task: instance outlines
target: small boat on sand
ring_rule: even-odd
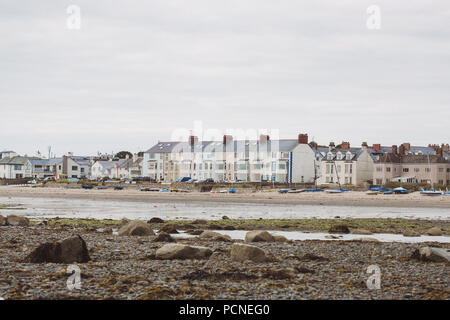
[[[408,190],[402,187],[399,187],[394,189],[391,191],[395,194],[407,194],[409,193]]]
[[[81,186],[82,189],[86,189],[89,190],[94,188],[94,186],[84,185]]]
[[[431,196],[440,196],[444,194],[444,192],[443,191],[427,190],[423,190],[420,192],[422,195]]]

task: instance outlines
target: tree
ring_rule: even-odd
[[[125,159],[127,156],[131,159],[133,156],[133,154],[131,152],[127,151],[120,151],[122,152],[118,152],[114,157],[115,158],[121,159]]]

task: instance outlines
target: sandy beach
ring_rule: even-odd
[[[75,199],[107,200],[137,202],[194,202],[214,202],[272,204],[295,205],[299,204],[308,205],[356,206],[381,207],[424,208],[450,208],[450,195],[432,197],[424,196],[417,192],[404,195],[368,195],[364,192],[353,191],[340,194],[330,194],[323,192],[288,194],[280,194],[276,192],[254,192],[243,189],[234,194],[230,194],[191,192],[187,193],[173,192],[142,192],[133,187],[118,191],[112,189],[100,190],[85,190],[78,187],[33,187],[1,186],[0,191],[0,197],[25,197],[48,198]]]

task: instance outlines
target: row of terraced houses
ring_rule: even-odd
[[[392,181],[415,183],[422,182],[450,186],[450,156],[449,145],[412,146],[408,142],[397,146],[369,145],[363,142],[361,146],[353,147],[348,141],[337,145],[332,142],[325,146],[309,140],[308,134],[299,134],[296,139],[281,139],[273,140],[267,135],[262,135],[256,140],[238,140],[226,134],[221,141],[201,141],[195,136],[191,136],[185,141],[175,141],[159,142],[145,152],[141,158],[136,155],[122,159],[115,159],[111,156],[75,156],[70,154],[57,158],[45,159],[21,156],[12,151],[0,152],[0,179],[12,179],[29,177],[41,179],[48,177],[60,178],[119,179],[133,179],[139,177],[145,177],[158,182],[170,183],[184,177],[200,180],[211,179],[222,182],[254,182],[271,181],[281,183],[303,183],[355,185],[369,184],[382,185]]]
[[[450,186],[450,158],[449,145],[412,146],[408,143],[404,143],[399,146],[383,146],[377,143],[370,146],[366,143],[354,148],[348,142],[342,142],[339,146],[332,142],[327,146],[320,146],[316,143],[308,140],[308,134],[299,134],[297,139],[271,140],[269,136],[263,134],[256,140],[234,140],[232,136],[225,135],[221,141],[201,141],[195,136],[190,136],[187,141],[159,142],[144,153],[143,175],[159,181],[172,182],[182,177],[188,177],[199,180],[208,179],[229,182],[241,181],[252,182],[271,181],[287,183],[303,183],[359,185],[369,183],[380,185],[392,181],[408,182],[412,183],[423,182]]]

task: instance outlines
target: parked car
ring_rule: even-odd
[[[193,180],[189,177],[183,177],[179,178],[175,181],[178,182],[187,182],[191,180]]]

